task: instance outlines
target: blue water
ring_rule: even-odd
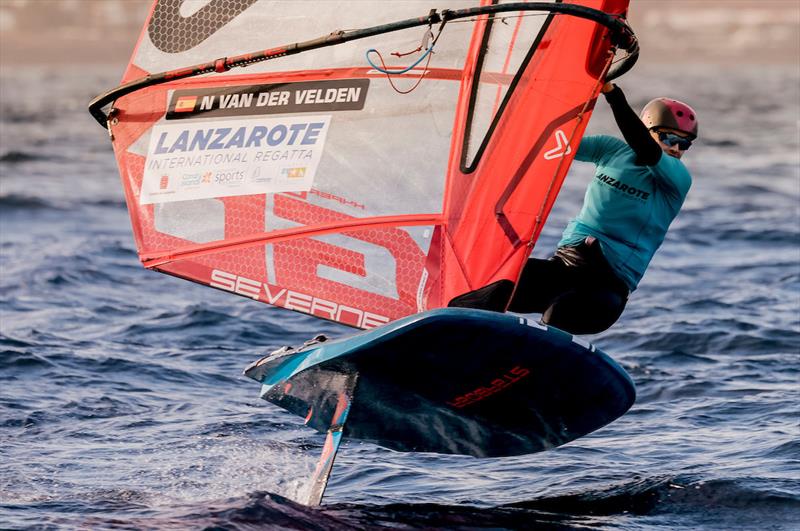
[[[322,508],[307,508],[291,500],[302,500],[323,440],[294,417],[258,399],[258,385],[240,375],[245,365],[281,345],[299,343],[320,332],[339,337],[351,330],[144,270],[138,261],[108,136],[84,111],[87,100],[118,81],[114,69],[24,70],[0,79],[0,248],[0,528],[174,529],[201,528],[361,529],[365,528],[556,529],[799,529],[800,525],[800,163],[798,131],[800,74],[796,66],[737,69],[707,66],[673,72],[644,65],[620,81],[637,109],[655,94],[679,94],[700,110],[702,137],[684,159],[696,178],[686,205],[617,326],[591,339],[627,369],[638,386],[638,401],[627,415],[592,435],[547,453],[500,459],[398,453],[355,441],[343,444]],[[576,163],[535,254],[551,252],[568,217],[576,212],[592,168]],[[614,126],[602,101],[590,130],[613,133]]]

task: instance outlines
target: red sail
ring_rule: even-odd
[[[523,11],[450,22],[443,28],[427,67],[424,61],[406,73],[390,76],[400,90],[420,85],[406,95],[393,90],[386,75],[368,65],[364,52],[375,47],[391,65],[409,66],[418,55],[402,55],[418,46],[428,28],[411,28],[249,66],[246,73],[214,73],[146,88],[118,99],[110,126],[140,257],[147,267],[264,302],[365,329],[423,310],[445,306],[457,296],[504,279],[515,283],[550,211],[583,134],[610,61],[611,44],[608,30],[596,22],[570,15]],[[212,2],[189,14],[178,0],[157,0],[123,81],[208,60],[324,34],[338,27],[362,27],[426,14],[432,6],[419,2],[349,8],[336,2],[319,3],[310,11],[304,2]],[[628,0],[589,0],[577,3],[613,14],[625,14]]]

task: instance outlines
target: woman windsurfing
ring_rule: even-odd
[[[607,82],[602,89],[625,141],[605,135],[583,137],[575,160],[595,163],[596,173],[587,188],[582,209],[567,225],[554,256],[548,259],[528,259],[509,307],[510,311],[522,313],[542,313],[542,322],[575,334],[600,333],[616,322],[625,307],[630,292],[635,290],[654,254],[663,241],[669,226],[680,210],[691,185],[691,176],[680,159],[698,135],[698,123],[695,111],[684,103],[669,98],[657,98],[648,103],[639,118],[628,104],[621,88]]]

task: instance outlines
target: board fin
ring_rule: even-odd
[[[344,383],[344,389],[340,392],[335,410],[328,430],[320,459],[312,476],[309,495],[307,505],[312,506],[320,505],[325,492],[339,446],[342,439],[345,423],[351,407],[358,375],[357,373],[353,372],[346,375]]]

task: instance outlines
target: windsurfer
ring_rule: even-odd
[[[662,243],[669,226],[680,210],[691,184],[691,176],[680,159],[696,137],[698,129],[696,114],[688,105],[668,98],[657,98],[646,105],[639,118],[631,108],[619,87],[607,82],[602,89],[625,141],[604,135],[584,137],[576,154],[576,160],[595,163],[597,173],[588,186],[580,214],[568,223],[554,256],[548,259],[528,259],[508,310],[523,313],[542,313],[542,322],[575,334],[597,333],[607,329],[617,321],[627,302],[629,293],[635,290],[655,252]]]

